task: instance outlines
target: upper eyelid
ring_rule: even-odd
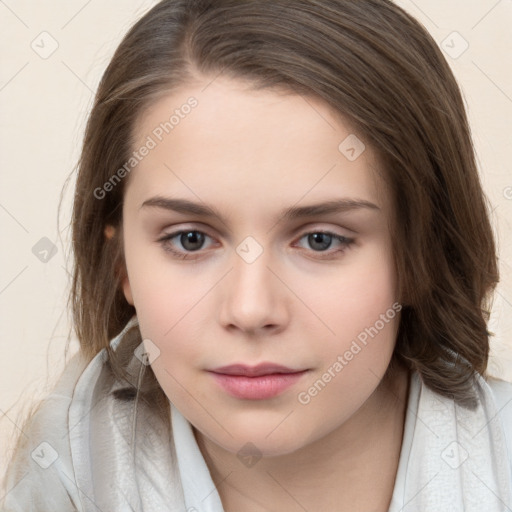
[[[295,235],[320,232],[327,232],[338,236],[342,236],[349,238],[358,234],[354,229],[350,229],[347,227],[338,226],[338,229],[342,229],[351,234],[337,233],[336,228],[331,227],[319,226],[326,223],[320,221],[316,223],[310,222],[307,227],[293,228],[294,237]],[[198,225],[179,227],[171,226],[167,228],[163,228],[162,231],[168,231],[162,236],[168,236],[168,234],[174,234],[191,231],[200,232],[209,236],[212,238],[216,238],[216,236],[210,234],[211,230],[216,228],[210,228],[209,226],[205,226],[201,223]]]

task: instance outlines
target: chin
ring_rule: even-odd
[[[260,439],[248,436],[241,436],[229,440],[227,445],[220,445],[226,450],[243,459],[246,456],[254,455],[257,457],[264,457],[266,458],[283,456],[295,452],[305,445],[297,439],[293,439],[276,436],[276,438],[271,440],[262,435]]]
[[[291,424],[287,428],[283,425],[278,425],[282,418],[278,421],[240,424],[236,425],[226,425],[226,430],[230,433],[222,432],[219,437],[219,431],[212,436],[207,433],[207,436],[210,440],[224,449],[238,456],[243,455],[244,452],[253,450],[257,456],[264,457],[275,457],[290,454],[302,448],[311,442],[311,436],[305,431],[295,431],[289,428]]]

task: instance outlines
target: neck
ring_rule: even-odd
[[[206,438],[194,429],[197,441],[217,488],[226,512],[261,512],[269,510],[285,510],[289,511],[320,510],[341,512],[359,510],[387,511],[391,500],[400,453],[407,405],[409,374],[403,367],[399,367],[386,375],[372,395],[348,421],[326,436],[317,441],[285,455],[261,459],[255,466],[248,468],[241,465],[236,455],[223,449]]]

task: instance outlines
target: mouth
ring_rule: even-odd
[[[307,369],[295,369],[272,363],[262,363],[256,366],[252,366],[241,364],[236,364],[217,368],[208,371],[220,387],[230,395],[240,399],[251,400],[263,400],[272,398],[280,394],[298,382],[309,370]]]
[[[260,363],[260,364],[253,366],[242,364],[235,364],[217,368],[211,371],[215,373],[227,375],[255,377],[266,375],[297,373],[304,370],[293,369],[280,365],[272,363]]]

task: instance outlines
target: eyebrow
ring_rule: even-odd
[[[380,212],[380,208],[372,202],[366,200],[349,198],[341,198],[304,206],[293,206],[280,211],[279,218],[290,221],[290,220],[306,218],[336,213],[342,213],[364,209],[368,209]],[[203,203],[197,203],[189,200],[178,198],[168,198],[161,196],[156,196],[144,201],[138,210],[147,207],[152,207],[159,208],[185,214],[189,214],[206,217],[216,218],[226,225],[227,223],[223,215],[213,206]]]

